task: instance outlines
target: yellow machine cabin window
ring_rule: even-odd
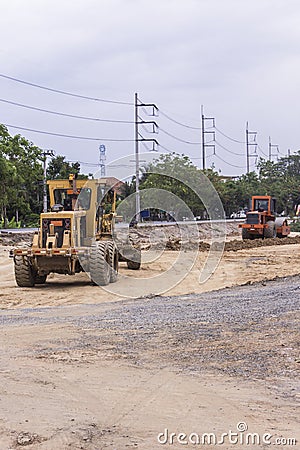
[[[55,204],[59,204],[63,206],[63,210],[67,211],[71,211],[75,209],[87,210],[90,208],[91,196],[91,188],[82,188],[79,192],[78,190],[79,195],[76,193],[69,189],[55,189],[54,194]]]

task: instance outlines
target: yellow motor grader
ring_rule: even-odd
[[[16,284],[21,287],[32,287],[36,284],[45,284],[48,274],[53,273],[73,275],[82,271],[89,272],[93,284],[104,285],[117,281],[119,261],[126,261],[129,269],[139,270],[141,263],[141,253],[139,248],[133,247],[128,239],[124,242],[117,242],[115,235],[115,219],[116,193],[107,183],[107,179],[77,180],[75,176],[71,174],[68,180],[52,180],[48,181],[50,201],[50,211],[40,215],[40,228],[34,234],[31,247],[16,248],[13,252]]]

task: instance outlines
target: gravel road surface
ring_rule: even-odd
[[[2,307],[0,318],[1,341],[0,364],[0,449],[54,450],[80,449],[89,450],[137,448],[143,450],[183,448],[180,444],[159,445],[156,436],[167,428],[172,432],[225,432],[236,429],[239,423],[246,423],[250,432],[271,433],[273,438],[293,439],[293,444],[275,448],[297,448],[295,439],[299,440],[299,413],[297,409],[300,396],[299,375],[300,362],[299,337],[300,275],[267,281],[264,277],[277,272],[274,257],[264,249],[251,249],[224,255],[227,269],[223,277],[241,276],[241,267],[249,276],[247,285],[207,292],[172,296],[157,296],[115,301],[104,291],[85,282],[50,282],[39,289],[19,289],[14,286],[10,264],[5,257],[1,266],[3,286],[0,296]],[[28,308],[33,296],[44,300],[43,305],[53,305],[60,297],[70,296],[70,305],[36,307],[37,303]],[[298,254],[298,245],[290,246],[271,247],[277,263],[288,247]],[[287,262],[280,265],[283,273],[293,264],[298,268],[290,249]],[[254,269],[265,272],[260,282],[252,283]],[[244,445],[223,445],[227,449],[245,449]],[[14,299],[18,307],[9,306],[6,297]],[[271,446],[250,445],[251,450],[257,450]],[[194,284],[190,283],[185,292],[194,291]],[[215,275],[220,280],[222,271]]]
[[[184,371],[203,372],[212,370],[235,376],[264,379],[280,377],[287,382],[294,383],[300,366],[299,341],[300,276],[286,278],[207,293],[181,296],[165,297],[155,296],[106,304],[24,309],[3,311],[0,320],[0,326],[2,331],[11,326],[23,327],[59,324],[70,325],[76,330],[77,338],[69,341],[53,338],[51,345],[44,348],[40,345],[32,350],[32,356],[51,358],[63,357],[70,360],[77,359],[79,352],[82,359],[88,355],[111,359],[125,358],[134,364],[162,367],[170,365]],[[284,393],[293,396],[297,392],[289,391]]]

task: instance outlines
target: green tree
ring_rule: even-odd
[[[0,144],[1,174],[1,190],[0,195],[1,213],[4,221],[7,221],[7,217],[19,219],[23,219],[29,213],[39,213],[41,206],[41,183],[43,175],[42,162],[42,152],[40,149],[20,135],[10,136],[7,129],[4,125],[0,125]]]
[[[266,194],[262,191],[259,178],[256,172],[248,172],[250,173],[244,174],[237,179],[236,182],[237,195],[236,196],[236,203],[239,204],[239,207],[249,207],[249,201],[253,195],[264,195]]]
[[[38,216],[42,210],[42,202],[43,194],[42,189],[44,173],[43,172],[43,164],[44,160],[43,151],[31,142],[20,135],[11,136],[5,126],[0,124],[0,206],[1,222],[6,224],[14,218],[16,221],[21,220],[27,223],[30,218]],[[76,174],[80,178],[87,178],[87,176],[80,174],[80,164],[67,162],[64,156],[58,156],[50,162],[48,170],[48,177],[53,179],[58,178],[68,178],[70,173]]]
[[[300,155],[298,151],[298,154],[290,156],[289,158],[282,158],[278,160],[278,162],[265,161],[261,160],[258,167],[259,169],[259,174],[262,190],[266,195],[270,195],[276,198],[277,202],[277,209],[279,212],[283,211],[287,214],[292,214],[294,208],[300,201]]]
[[[59,155],[52,158],[48,165],[47,172],[47,179],[68,179],[70,174],[76,175],[80,179],[84,179],[88,177],[80,173],[80,162],[71,163],[66,160],[65,156]]]
[[[5,228],[8,222],[7,211],[9,203],[9,199],[11,199],[13,192],[12,185],[15,183],[16,173],[15,167],[4,157],[0,154],[0,197],[1,219],[1,223],[2,221]]]
[[[207,186],[201,182],[201,175],[202,171],[193,164],[187,156],[174,154],[164,154],[147,166],[141,178],[140,185],[141,190],[154,188],[157,189],[162,189],[175,194],[173,200],[170,196],[170,204],[168,204],[168,210],[177,211],[179,216],[183,215],[183,206],[182,201],[188,206],[195,216],[203,216],[206,208],[194,190],[190,186],[194,183],[202,184],[201,197],[209,203],[209,195],[206,195]],[[211,169],[205,171],[205,175],[211,180],[213,184],[217,186],[220,182],[218,174]],[[178,197],[181,201],[179,201],[176,197]]]
[[[242,199],[241,191],[236,180],[229,179],[224,181],[222,186],[217,186],[216,188],[220,196],[227,217],[229,218],[232,213],[237,211],[246,205],[243,198]]]

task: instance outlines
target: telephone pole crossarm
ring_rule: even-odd
[[[157,117],[158,115],[159,110],[157,106],[153,103],[143,103],[141,102],[136,106],[141,107],[151,107],[152,109],[152,114],[150,115]],[[157,114],[154,113],[156,112]]]

